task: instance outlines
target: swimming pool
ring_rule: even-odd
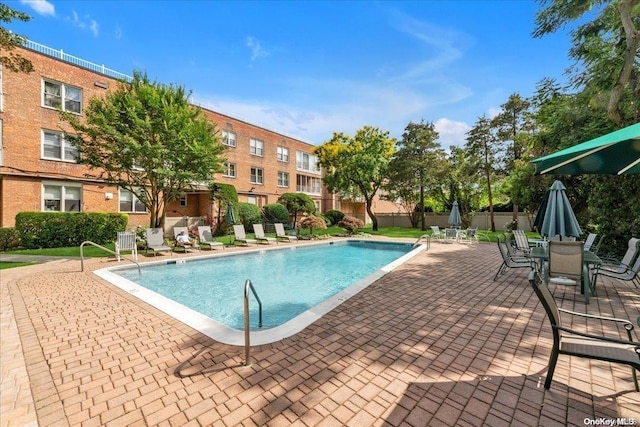
[[[245,279],[250,279],[263,304],[263,328],[257,329],[257,301],[250,297],[252,345],[273,342],[298,332],[341,303],[423,249],[423,246],[413,247],[409,244],[374,241],[351,240],[290,246],[280,245],[231,254],[221,253],[211,256],[156,262],[143,265],[141,277],[135,268],[124,266],[98,270],[96,274],[220,342],[237,345],[244,344],[243,325],[243,297]]]

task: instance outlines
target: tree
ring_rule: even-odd
[[[134,193],[150,213],[150,226],[162,228],[167,204],[178,199],[182,193],[193,190],[198,183],[210,183],[214,173],[221,170],[221,158],[224,148],[217,138],[215,125],[206,118],[200,109],[189,104],[188,95],[182,87],[150,82],[146,75],[135,72],[131,82],[121,82],[118,87],[103,98],[92,98],[84,111],[84,120],[72,113],[60,112],[61,118],[73,128],[75,134],[65,136],[79,151],[79,162],[86,164],[96,173],[97,177]]]
[[[342,133],[334,133],[332,139],[315,148],[314,152],[318,155],[319,163],[326,168],[326,174],[323,179],[329,190],[333,192],[342,192],[349,195],[363,196],[365,202],[365,208],[372,221],[372,227],[373,231],[378,231],[378,221],[372,210],[373,198],[387,177],[388,167],[394,152],[395,139],[389,137],[389,131],[382,131],[375,127],[364,126],[352,137]]]
[[[384,188],[388,193],[387,198],[394,199],[400,199],[402,204],[409,215],[413,226],[415,226],[413,213],[417,204],[420,215],[421,230],[426,230],[425,221],[425,192],[440,183],[438,171],[442,170],[445,158],[445,154],[437,140],[439,136],[432,122],[425,123],[423,119],[420,123],[410,122],[405,129],[401,140],[397,144],[397,149],[389,165],[389,178]]]
[[[496,137],[492,131],[490,120],[484,116],[478,118],[474,126],[467,134],[467,141],[465,148],[471,155],[479,157],[479,168],[483,173],[486,181],[491,227],[491,231],[495,231],[495,221],[493,207],[493,197],[491,185],[491,179],[493,171],[495,167],[496,156],[498,149]]]
[[[26,43],[26,38],[22,36],[14,34],[5,28],[0,26],[0,65],[6,67],[9,71],[16,72],[31,73],[34,69],[32,62],[19,54],[12,52],[16,47],[22,46]],[[0,22],[9,23],[15,19],[25,22],[27,22],[32,18],[27,14],[16,11],[12,9],[3,3],[0,3]],[[2,54],[8,52],[7,56]]]
[[[501,105],[501,112],[491,120],[491,126],[496,129],[497,140],[507,144],[505,160],[505,174],[508,175],[511,171],[515,169],[515,165],[522,157],[525,151],[528,138],[528,133],[532,128],[530,121],[529,109],[531,104],[528,100],[521,98],[519,94],[515,93],[510,95],[508,101]],[[517,223],[518,215],[518,204],[513,200],[513,221]]]
[[[233,185],[221,183],[211,183],[209,186],[209,192],[210,200],[216,202],[218,208],[216,222],[216,227],[214,231],[216,235],[220,235],[226,233],[226,228],[230,228],[231,224],[226,224],[227,227],[222,227],[222,216],[228,207],[229,203],[238,203],[238,196],[237,191]]]
[[[600,87],[608,92],[607,112],[610,119],[619,127],[623,125],[624,118],[621,112],[621,104],[624,98],[637,99],[640,95],[640,85],[637,59],[640,46],[640,31],[639,27],[640,0],[538,0],[545,7],[536,13],[536,27],[533,33],[534,37],[540,37],[555,32],[569,23],[578,20],[599,7],[599,13],[595,19],[579,25],[572,33],[572,46],[569,52],[570,57],[582,63],[583,67],[575,67],[572,72],[574,85],[580,86],[597,81]]]
[[[284,193],[279,197],[278,202],[283,205],[287,209],[289,213],[294,215],[294,227],[296,227],[298,213],[306,213],[310,214],[316,211],[315,203],[307,194],[301,193]]]

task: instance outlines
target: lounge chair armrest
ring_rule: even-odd
[[[556,325],[552,325],[553,328],[567,333],[580,336],[598,340],[603,341],[633,346],[636,350],[636,352],[640,351],[640,342],[634,342],[629,340],[625,340],[607,337],[600,335],[595,335],[581,332],[571,329],[565,327],[561,327]]]
[[[601,320],[612,321],[622,323],[631,327],[631,330],[633,330],[633,324],[629,319],[616,318],[601,316],[584,313],[576,312],[564,309],[559,308],[558,311],[569,314],[588,318],[592,318]]]

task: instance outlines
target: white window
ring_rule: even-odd
[[[296,190],[299,192],[311,194],[316,195],[322,195],[322,182],[321,178],[314,177],[303,175],[297,175],[296,180]]]
[[[222,131],[223,139],[223,144],[228,146],[235,147],[236,147],[236,136],[235,132],[224,130]]]
[[[78,158],[78,152],[76,148],[64,138],[64,134],[57,132],[46,130],[42,130],[42,158],[47,159],[59,160],[63,161],[76,162]]]
[[[256,196],[248,196],[247,199],[247,203],[254,204],[254,205],[258,205],[258,200]]]
[[[82,110],[82,89],[56,82],[47,80],[43,80],[43,97],[42,102],[44,107],[59,108],[63,110],[80,114]]]
[[[320,169],[317,156],[302,152],[298,151],[296,153],[296,165],[297,169],[310,172],[319,173]]]
[[[277,160],[280,161],[285,162],[289,162],[289,149],[285,147],[279,146],[277,148]]]
[[[128,190],[120,189],[119,192],[119,212],[146,213],[146,207],[138,198],[135,194]]]
[[[253,184],[263,184],[264,182],[264,173],[262,168],[252,167],[251,170],[250,182]]]
[[[188,200],[187,194],[181,194],[180,197],[179,202],[180,200],[180,206],[183,207],[187,207],[187,198]]]
[[[276,184],[280,187],[289,187],[289,173],[285,172],[280,172],[279,170],[278,175],[278,184]]]
[[[263,141],[257,139],[251,138],[250,141],[250,154],[253,155],[259,156],[263,156],[264,145]]]
[[[224,170],[223,171],[223,176],[228,177],[235,178],[236,176],[236,164],[234,163],[225,162],[223,165]]]
[[[82,186],[75,184],[43,183],[43,188],[42,193],[43,197],[42,202],[42,211],[80,212],[82,200],[81,198],[82,192]]]

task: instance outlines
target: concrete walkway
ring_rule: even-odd
[[[188,426],[510,426],[585,426],[585,420],[631,418],[640,423],[640,393],[635,393],[629,368],[597,361],[560,356],[551,390],[542,388],[552,340],[548,321],[526,279],[526,270],[509,270],[495,282],[491,281],[500,263],[497,248],[491,244],[431,244],[431,248],[350,299],[301,332],[280,342],[253,348],[253,365],[243,366],[244,348],[222,345],[79,268],[79,261],[61,261],[1,271],[2,302],[2,405],[0,426],[113,426],[136,425]],[[563,308],[634,319],[640,314],[640,294],[630,284],[602,278],[597,295],[587,307],[571,286],[552,290]],[[112,259],[92,259],[86,263],[87,271],[115,264]],[[609,327],[590,321],[587,329],[596,333]]]

